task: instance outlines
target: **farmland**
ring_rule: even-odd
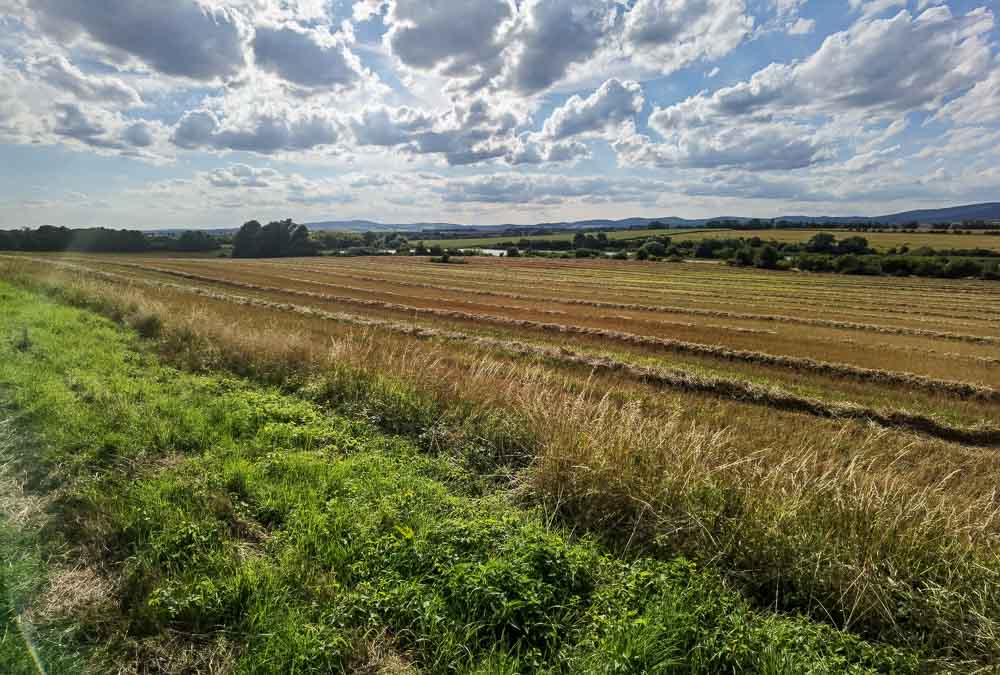
[[[804,243],[817,234],[823,232],[837,233],[841,236],[849,236],[847,232],[821,228],[765,229],[756,230],[750,229],[701,228],[693,229],[678,229],[628,230],[609,231],[605,233],[610,240],[626,240],[665,235],[675,241],[714,239],[730,239],[759,237],[764,240],[785,243]],[[862,234],[868,240],[873,248],[882,252],[907,245],[911,249],[926,247],[937,249],[983,249],[1000,252],[1000,236],[978,232],[970,234],[959,234],[952,232],[935,232],[925,230],[917,232],[866,232]],[[575,233],[555,233],[550,235],[535,235],[523,237],[512,236],[444,239],[426,239],[424,245],[460,248],[489,247],[524,239],[532,242],[557,240],[571,241]]]
[[[515,552],[531,541],[588,578],[586,590],[550,584],[551,603],[610,603],[609,617],[638,610],[610,589],[629,586],[626,559],[659,566],[688,560],[704,585],[733,593],[750,635],[772,630],[758,647],[769,648],[797,629],[767,621],[806,621],[817,630],[866,641],[868,669],[977,668],[1000,660],[1000,524],[996,492],[1000,473],[1000,285],[990,281],[840,276],[740,269],[717,264],[470,258],[462,265],[433,264],[419,257],[253,260],[69,254],[0,256],[0,274],[27,317],[33,302],[54,302],[104,314],[145,338],[158,357],[179,370],[174,384],[152,365],[141,376],[161,384],[139,397],[126,381],[112,399],[132,416],[174,395],[211,410],[216,385],[192,378],[235,376],[253,384],[225,387],[225,399],[267,397],[274,418],[247,424],[216,411],[232,438],[190,441],[201,452],[187,463],[174,460],[134,497],[153,509],[171,489],[186,494],[199,471],[250,511],[227,517],[240,523],[197,568],[238,589],[252,578],[263,588],[252,639],[222,648],[275,657],[304,636],[293,635],[297,619],[325,626],[305,600],[283,603],[278,581],[302,572],[303,584],[322,596],[331,581],[304,554],[324,550],[335,570],[349,553],[323,549],[316,535],[322,494],[345,495],[334,518],[356,538],[377,537],[377,518],[349,525],[349,513],[375,508],[428,557],[440,546],[496,535],[504,564],[528,564]],[[509,644],[466,599],[454,604],[458,574],[441,561],[419,586],[397,541],[374,539],[387,557],[351,552],[363,584],[345,586],[392,651],[431,671],[501,667],[482,660],[492,644]],[[633,639],[575,609],[562,616],[523,614],[514,670],[544,669],[563,658],[595,671],[602,649],[624,649],[587,643],[582,633]],[[189,599],[199,581],[183,566],[161,579],[152,572],[162,548],[142,546],[177,533],[150,531],[135,540],[140,569],[128,577],[129,593],[159,598],[141,620],[199,634],[233,609],[202,611]],[[394,584],[411,584],[414,599],[449,607],[444,624],[393,608],[368,593],[390,593]],[[703,625],[673,658],[706,671],[770,667],[746,661],[691,661],[710,629]],[[1000,246],[997,236],[884,234],[938,247]],[[331,464],[297,431],[280,425],[299,418],[309,439],[333,437],[358,451]],[[337,668],[351,663],[363,622],[342,619]],[[225,557],[246,548],[277,566],[265,576]],[[85,390],[99,375],[82,351],[66,369]],[[387,494],[420,495],[422,521],[401,520],[405,504],[385,500]],[[50,391],[10,364],[1,386]],[[462,622],[476,625],[474,664],[460,648]],[[209,532],[212,502],[194,490],[201,530]],[[264,449],[281,432],[296,452],[277,459]],[[861,663],[848,647],[833,646],[845,662],[819,661],[821,670]],[[80,317],[66,313],[63,326],[33,328],[71,334]],[[462,519],[486,528],[478,534],[456,533]],[[814,231],[768,231],[767,236],[811,237]],[[337,417],[334,430],[321,426],[319,409]],[[93,470],[84,456],[62,472]],[[814,642],[788,637],[809,658]],[[868,234],[873,246],[898,246],[875,233]],[[260,450],[241,455],[231,448],[241,442]],[[7,318],[3,329],[16,334],[18,321]],[[493,511],[504,524],[483,525]]]

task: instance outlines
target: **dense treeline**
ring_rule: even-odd
[[[499,247],[508,249],[507,255],[526,255],[586,258],[591,257],[610,257],[614,259],[661,260],[680,261],[686,259],[722,260],[734,266],[752,266],[764,269],[785,270],[795,268],[803,271],[836,272],[845,274],[915,276],[950,278],[977,277],[987,279],[1000,279],[1000,253],[987,249],[934,249],[926,246],[913,249],[904,246],[881,254],[871,248],[866,237],[854,234],[839,239],[833,234],[823,232],[802,243],[767,241],[758,236],[721,239],[717,238],[673,242],[669,236],[659,236],[622,240],[610,239],[602,233],[597,235],[577,233],[573,240],[520,240],[516,242],[503,242]],[[423,253],[419,247],[415,254]]]
[[[36,229],[26,229],[7,231],[0,230],[0,250],[34,252],[62,252],[137,253],[155,250],[163,250],[183,252],[213,251],[221,248],[221,241],[205,232],[187,231],[176,237],[165,235],[150,235],[136,230],[118,230],[103,228],[74,229],[44,225]]]
[[[33,230],[28,229],[9,231],[0,231],[0,250],[8,250],[38,252],[78,251],[94,252],[141,252],[149,249],[149,242],[143,232],[126,230],[113,230],[104,228],[72,229],[45,225]]]
[[[696,256],[726,259],[730,264],[741,266],[754,266],[773,269],[796,269],[813,272],[835,272],[844,274],[867,275],[919,276],[945,278],[969,278],[1000,279],[1000,254],[989,250],[936,250],[926,247],[913,250],[903,247],[880,254],[870,248],[865,237],[853,236],[838,240],[830,233],[819,233],[804,244],[763,243],[760,239],[703,241],[697,245]]]
[[[256,220],[249,221],[242,226],[233,241],[233,257],[249,258],[296,257],[318,255],[320,245],[311,238],[308,228],[304,225],[295,224],[291,219],[275,221],[263,226]]]

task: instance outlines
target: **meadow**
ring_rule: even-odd
[[[370,667],[435,672],[796,672],[977,670],[1000,663],[1000,286],[989,281],[845,276],[732,268],[716,264],[469,258],[466,265],[436,265],[417,257],[243,260],[73,254],[0,256],[5,359],[0,384],[16,426],[45,449],[34,475],[21,481],[26,501],[55,492],[62,507],[45,527],[63,532],[62,570],[73,561],[106,584],[113,620],[97,621],[90,606],[51,621],[40,611],[39,635],[63,625],[63,642],[119,663],[166,658],[173,644],[198,668],[277,672]],[[30,572],[4,584],[44,598],[51,581]],[[936,246],[972,247],[971,236],[931,234]],[[30,527],[14,528],[10,536],[30,537]]]
[[[758,237],[766,241],[776,241],[780,243],[806,243],[815,235],[823,232],[832,233],[841,238],[854,234],[845,230],[814,228],[775,229],[675,228],[647,230],[609,230],[604,233],[610,240],[630,240],[656,236],[669,237],[676,242],[689,240],[698,241],[705,239],[733,239]],[[922,230],[917,232],[864,232],[859,234],[866,238],[873,249],[882,252],[906,246],[912,249],[927,247],[935,249],[982,249],[1000,252],[1000,236],[976,232],[968,234]],[[565,232],[548,235],[514,236],[438,239],[428,238],[422,242],[427,246],[440,246],[446,248],[487,248],[526,240],[534,242],[543,241],[571,241],[576,233]]]

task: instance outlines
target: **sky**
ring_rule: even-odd
[[[1000,199],[1000,57],[994,0],[93,0],[0,0],[0,228],[52,225],[146,228],[232,228],[250,219],[338,220],[369,219],[384,222],[529,223],[596,218],[821,215],[872,215]]]

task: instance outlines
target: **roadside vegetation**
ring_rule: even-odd
[[[69,303],[99,311],[150,337],[162,358],[188,372],[229,373],[270,384],[326,413],[368,422],[370,433],[401,435],[408,464],[430,463],[424,473],[463,498],[501,500],[523,518],[544,518],[570,546],[615,567],[636,559],[673,566],[679,554],[738,597],[753,616],[808,617],[807,626],[831,626],[899,651],[898,670],[915,658],[923,669],[983,667],[998,660],[998,538],[994,492],[1000,467],[988,421],[995,420],[996,403],[955,391],[918,394],[910,383],[798,374],[783,382],[772,365],[742,366],[710,354],[688,359],[609,349],[608,335],[559,333],[560,347],[527,324],[486,327],[470,317],[412,312],[421,305],[444,308],[478,288],[493,311],[517,317],[537,295],[540,310],[561,312],[560,325],[581,325],[600,302],[676,303],[707,283],[734,285],[707,293],[742,305],[741,293],[772,305],[777,315],[822,321],[829,312],[853,316],[872,293],[838,277],[799,277],[789,288],[756,271],[693,265],[665,266],[677,279],[614,263],[473,260],[454,269],[403,259],[303,261],[225,265],[80,257],[61,261],[4,259],[2,276]],[[1000,307],[981,282],[915,280],[913,289],[888,278],[879,297],[893,307],[870,326],[921,326],[937,312],[970,317],[957,320],[970,335],[991,341],[990,322],[975,319]],[[927,346],[926,368],[933,373],[935,359],[955,377],[962,359],[996,352],[994,346],[928,334],[894,335],[866,329],[807,326],[810,335],[837,330],[852,336],[851,354],[871,343],[885,364],[895,349]],[[942,409],[985,435],[942,440],[913,422],[921,414],[947,427]],[[721,317],[688,315],[691,326],[663,325],[664,334],[707,329]],[[797,324],[769,321],[771,333],[744,336],[778,348],[781,333]],[[429,670],[422,648],[390,639],[397,653]],[[993,373],[987,362],[971,361],[967,373]],[[585,534],[590,543],[567,540],[563,527]],[[729,662],[708,670],[767,668]],[[586,653],[578,644],[544,658]],[[715,312],[693,295],[692,310]],[[695,652],[684,646],[679,657],[688,666]],[[331,295],[328,282],[353,287]],[[629,320],[639,335],[653,325]],[[718,334],[742,340],[731,328]],[[857,401],[871,399],[868,413]],[[628,313],[653,317],[648,309]]]

